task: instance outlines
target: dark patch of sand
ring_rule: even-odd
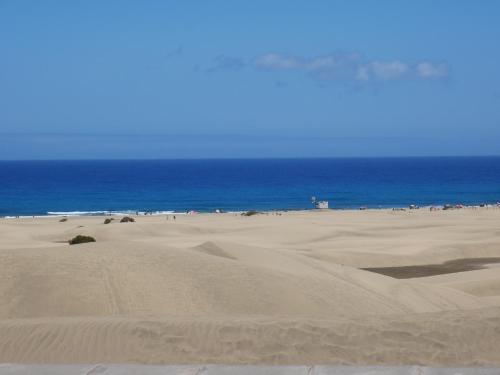
[[[483,269],[489,264],[500,263],[500,257],[491,257],[487,258],[467,258],[452,260],[439,264],[419,265],[409,266],[387,267],[363,268],[361,269],[399,279],[414,278],[432,276],[443,274],[453,273]]]

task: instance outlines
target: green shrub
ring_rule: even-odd
[[[65,222],[69,220],[65,217],[62,218],[58,221],[61,222]]]
[[[260,213],[254,210],[251,210],[243,213],[242,212],[242,216],[251,216],[259,214]]]
[[[131,217],[123,217],[120,221],[120,223],[133,222],[135,222],[135,219]]]
[[[77,235],[77,236],[70,240],[69,239],[69,244],[72,245],[91,242],[96,242],[95,238],[94,238],[90,236],[81,235]]]
[[[109,224],[115,219],[113,218],[106,218],[104,222],[104,224]]]

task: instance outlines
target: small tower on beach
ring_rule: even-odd
[[[328,209],[329,207],[329,202],[326,200],[317,200],[315,196],[311,197],[311,199],[315,209]]]

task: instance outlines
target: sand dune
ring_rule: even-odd
[[[164,316],[160,317],[126,317],[34,319],[1,321],[0,328],[3,337],[0,341],[1,360],[13,362],[84,363],[222,363],[298,364],[317,363],[365,364],[370,363],[399,364],[403,363],[457,366],[489,365],[498,362],[498,342],[500,319],[499,309],[477,310],[473,315],[458,311],[416,315],[376,317],[371,316],[360,319],[337,319],[325,320],[300,318],[243,316],[239,317],[209,316],[194,318]]]
[[[0,219],[0,362],[270,363],[275,364],[326,363],[468,365],[479,364],[500,365],[500,354],[492,347],[500,347],[500,268],[495,268],[412,279],[398,279],[366,271],[359,268],[437,263],[458,258],[500,256],[499,210],[484,210],[395,212],[383,210],[362,211],[289,212],[280,216],[269,214],[246,217],[232,214],[179,216],[175,222],[164,217],[138,217],[136,223],[113,223],[104,226],[102,217],[73,217],[62,223],[56,218]],[[77,234],[93,235],[97,243],[69,246],[65,241]]]

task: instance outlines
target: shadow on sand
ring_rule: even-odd
[[[381,274],[395,278],[400,279],[414,278],[431,276],[468,271],[483,269],[492,264],[500,263],[500,257],[490,257],[488,258],[467,258],[452,260],[439,264],[420,265],[410,266],[387,267],[361,268],[364,270]]]

